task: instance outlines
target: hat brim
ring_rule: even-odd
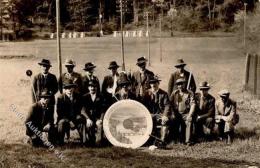
[[[114,66],[109,66],[108,69],[117,69],[121,66],[116,65]]]
[[[187,65],[184,63],[180,63],[182,64],[177,64],[175,65],[176,69],[178,67],[182,67]]]
[[[155,83],[159,82],[158,83],[162,80],[151,80],[150,79],[149,84]]]
[[[204,86],[200,86],[199,89],[202,90],[206,90],[210,89],[210,87]]]
[[[39,65],[44,66],[52,67],[52,65],[51,64],[41,63],[42,62],[38,63]]]
[[[78,86],[75,84],[65,84],[67,85],[63,85],[63,87],[64,89],[69,88],[74,88]]]
[[[148,61],[146,60],[142,60],[144,61],[140,61],[135,64],[137,65],[142,65],[146,63]]]
[[[64,66],[73,66],[74,68],[75,64],[64,64]]]
[[[89,70],[91,70],[97,67],[95,66],[91,66],[87,68],[83,68],[83,70],[88,71]]]

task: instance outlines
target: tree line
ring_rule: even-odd
[[[154,25],[158,20],[159,18],[163,19],[163,30],[172,29],[180,31],[189,31],[193,32],[198,31],[207,31],[222,28],[230,27],[234,22],[234,16],[236,12],[244,9],[244,3],[247,3],[247,7],[248,11],[253,11],[255,4],[255,0],[122,0],[123,18],[124,23],[127,24],[129,29],[140,26],[141,27],[145,25],[145,13],[148,12],[150,21],[150,24]],[[60,0],[61,22],[62,31],[70,30],[75,31],[98,31],[100,28],[100,24],[102,24],[104,31],[110,33],[111,31],[119,29],[120,23],[120,0]],[[55,31],[55,9],[55,0],[9,0],[9,6],[1,6],[2,10],[7,9],[12,17],[15,31],[18,32],[25,29],[37,28],[41,31],[45,29],[51,31]]]

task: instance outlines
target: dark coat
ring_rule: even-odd
[[[43,107],[40,102],[36,102],[38,103],[34,103],[30,108],[25,122],[27,128],[26,133],[29,137],[30,136],[34,134],[32,130],[30,129],[26,123],[31,122],[31,126],[36,127],[40,131],[42,131],[43,127],[48,124],[53,125],[54,123],[54,115],[53,110],[50,110],[50,108],[43,108]]]
[[[34,77],[33,80],[33,88],[34,88],[37,99],[37,100],[35,100],[35,98],[33,94],[32,97],[34,104],[38,100],[39,100],[39,96],[45,88],[46,89],[52,93],[51,104],[53,105],[55,104],[55,100],[54,95],[57,93],[58,89],[58,84],[56,76],[50,73],[49,72],[46,78],[46,80],[44,77],[42,73],[40,73]]]
[[[87,119],[88,118],[91,119],[93,121],[99,120],[99,119],[103,120],[104,112],[105,114],[104,102],[103,98],[98,94],[96,95],[96,99],[93,101],[91,98],[91,97],[90,93],[88,93],[83,96],[83,102],[82,100],[83,105],[82,112],[83,110],[83,114],[85,114]]]
[[[170,117],[172,115],[171,110],[171,108],[169,98],[167,92],[166,92],[161,89],[159,89],[155,97],[151,91],[147,92],[144,97],[143,103],[150,112],[152,114],[161,114]]]
[[[115,96],[117,100],[115,101],[120,100],[126,100],[127,99],[136,100],[136,97],[134,93],[133,95],[133,93],[129,91],[127,97],[123,97],[118,91],[115,95]]]
[[[86,76],[82,76],[82,95],[84,95],[88,93],[89,93],[89,89],[88,89],[90,78],[89,80],[88,76],[84,75]],[[93,75],[93,79],[91,80],[94,80],[98,83],[97,88],[97,92],[100,93],[100,84],[99,80],[97,76]]]
[[[195,95],[196,109],[196,114],[202,118],[203,119],[210,117],[214,118],[215,116],[215,99],[212,95],[208,94],[204,99],[204,101],[202,105],[202,108],[200,108],[201,95],[200,93],[196,93]]]
[[[184,71],[184,77],[181,77],[179,72],[177,71],[171,74],[168,84],[168,93],[169,97],[171,95],[173,91],[177,90],[177,88],[176,81],[180,78],[185,78],[186,82],[187,81],[185,86],[187,89],[188,79],[189,81],[190,72],[189,72],[185,70]],[[194,77],[195,76],[191,75],[190,85],[189,90],[191,90],[194,94],[196,90],[196,84],[194,78]]]
[[[131,81],[133,89],[133,93],[137,94],[136,95],[136,97],[140,97],[140,89],[143,88],[143,93],[144,93],[150,88],[149,81],[152,77],[153,79],[154,73],[146,69],[144,72],[144,77],[142,80],[141,76],[141,72],[139,71],[134,72],[131,77]]]
[[[59,87],[60,94],[61,92],[62,94],[63,86],[64,81],[71,80],[72,80],[74,84],[77,84],[77,87],[75,88],[75,92],[79,94],[81,94],[82,90],[82,78],[80,74],[76,72],[72,72],[71,77],[70,75],[70,79],[67,74],[68,73],[63,73],[61,77],[59,79],[59,83],[58,81]]]
[[[76,117],[76,116],[81,114],[82,104],[82,98],[79,94],[75,93],[74,93],[72,102],[68,97],[67,97],[65,93],[62,93],[57,99],[57,109],[56,107],[57,113],[57,122],[58,122],[62,119],[68,119],[70,121],[75,121]]]

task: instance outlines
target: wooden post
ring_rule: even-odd
[[[161,13],[159,17],[160,25],[160,37],[159,41],[160,47],[160,62],[162,62],[162,15]]]
[[[122,62],[122,70],[125,71],[125,65],[124,50],[124,41],[123,26],[123,7],[122,0],[120,0],[120,16],[121,30],[121,48]]]
[[[56,26],[57,42],[57,56],[58,66],[59,76],[63,75],[62,74],[62,70],[61,57],[61,53],[60,38],[60,0],[56,0]]]
[[[147,24],[146,22],[147,27],[148,41],[147,40],[148,46],[148,65],[151,66],[150,50],[150,37],[149,22],[149,12],[146,12],[146,18]]]
[[[246,56],[245,69],[245,73],[244,84],[244,88],[246,91],[247,87],[247,86],[249,78],[249,74],[250,60],[251,56],[248,52]]]
[[[246,52],[246,15],[247,7],[247,3],[244,3],[244,30],[243,41],[244,49]]]
[[[257,79],[258,77],[257,72],[258,58],[257,54],[254,54],[254,83],[253,92],[256,96],[257,92]]]

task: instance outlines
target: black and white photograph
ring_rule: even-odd
[[[245,168],[260,168],[260,0],[0,0],[0,152],[0,168],[151,168],[228,168],[232,167]]]

